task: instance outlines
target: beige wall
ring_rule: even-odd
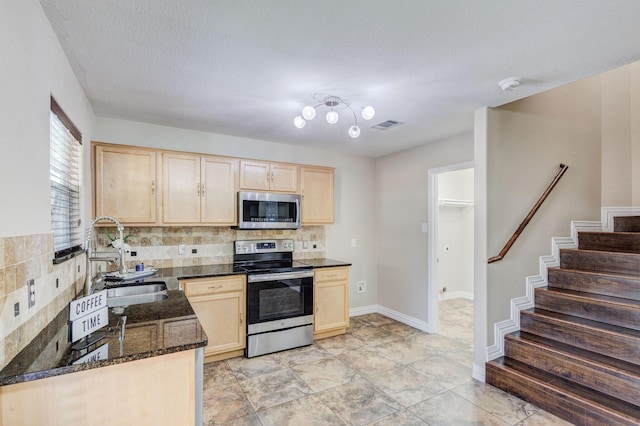
[[[525,276],[539,274],[539,256],[551,254],[551,237],[569,236],[571,220],[601,220],[601,207],[638,207],[640,199],[640,186],[636,183],[640,174],[640,64],[632,64],[488,111],[486,150],[487,231],[486,244],[489,257],[497,254],[557,172],[559,163],[566,163],[570,168],[505,258],[486,267],[487,317],[488,346],[494,342],[493,325],[510,317],[510,299],[525,296]],[[477,257],[476,262],[487,261]]]
[[[428,302],[427,233],[421,232],[421,223],[427,223],[428,175],[429,169],[472,161],[473,157],[473,135],[469,133],[427,144],[420,147],[379,158],[376,165],[376,186],[378,223],[377,227],[378,241],[378,304],[421,321],[428,321]]]
[[[594,77],[552,90],[496,109],[489,116],[492,121],[487,144],[487,249],[490,256],[496,255],[513,233],[559,170],[559,163],[566,163],[570,168],[503,260],[487,265],[487,297],[488,343],[493,344],[493,323],[510,318],[510,300],[525,295],[525,277],[539,273],[539,256],[550,254],[551,237],[568,236],[570,220],[596,220],[600,218],[600,78]]]
[[[38,1],[34,0],[0,1],[0,51],[2,55],[0,74],[0,178],[2,184],[0,192],[0,312],[0,368],[4,365],[20,350],[76,295],[77,284],[82,282],[83,267],[79,273],[75,259],[53,267],[53,243],[50,223],[49,178],[49,124],[50,96],[53,95],[87,140],[91,139],[93,112]],[[36,305],[28,309],[26,282],[34,278],[36,287]],[[17,303],[21,313],[15,317],[14,308]]]
[[[324,227],[324,256],[353,263],[350,278],[350,307],[357,307],[375,304],[377,291],[375,205],[375,160],[371,158],[344,154],[325,150],[303,147],[162,126],[124,120],[98,117],[95,124],[95,140],[112,143],[150,147],[229,156],[335,167],[335,223]],[[367,293],[355,293],[355,283],[362,280],[367,281]],[[356,238],[356,247],[351,247],[351,241]]]
[[[601,74],[602,96],[602,205],[608,207],[625,206],[640,206],[640,200],[640,63],[636,63]]]

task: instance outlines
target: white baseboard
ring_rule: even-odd
[[[571,221],[571,237],[560,237],[552,238],[551,255],[540,257],[539,268],[539,275],[526,277],[526,295],[511,300],[511,315],[509,319],[494,324],[494,344],[487,348],[487,360],[492,360],[504,355],[504,335],[520,329],[520,311],[534,306],[534,292],[535,288],[547,286],[548,268],[559,266],[559,255],[560,249],[569,248],[576,248],[578,244],[578,232],[584,232],[613,231],[613,218],[617,216],[627,216],[640,215],[640,208],[628,207],[604,207],[601,214],[601,222],[591,221]]]
[[[389,308],[379,305],[369,305],[367,306],[354,308],[350,309],[350,317],[358,316],[373,313],[378,313],[386,316],[408,325],[426,332],[431,333],[426,322],[398,312]],[[474,362],[472,368],[472,377],[478,381],[485,382],[485,365],[479,366]]]
[[[478,366],[474,361],[472,368],[472,377],[477,380],[483,382],[487,381],[486,380],[486,370],[484,365],[480,366]]]
[[[373,313],[378,313],[425,332],[431,333],[427,322],[415,318],[380,305],[370,305],[362,307],[351,308],[349,312],[350,317],[358,316]]]
[[[454,299],[462,298],[463,299],[470,300],[474,301],[474,297],[473,293],[461,291],[456,291],[452,292],[449,292],[439,293],[439,301]]]
[[[370,305],[366,306],[353,308],[350,308],[349,315],[351,317],[374,313],[378,313],[378,305]]]

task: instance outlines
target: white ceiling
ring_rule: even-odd
[[[496,106],[640,59],[640,1],[632,0],[179,0],[40,0],[46,13],[97,115],[298,145],[319,147],[376,157],[468,131],[473,129],[473,110],[483,106]],[[346,133],[354,118],[343,112],[337,125],[329,125],[320,116],[301,129],[293,127],[293,119],[318,91],[342,96],[356,105],[373,105],[378,113],[372,121],[358,120],[363,134],[355,140]],[[523,82],[517,90],[503,92],[496,83],[510,76],[522,76]],[[406,123],[383,132],[370,126],[389,119]]]

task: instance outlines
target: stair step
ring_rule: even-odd
[[[640,300],[640,276],[633,276],[609,273],[606,274],[587,271],[559,268],[548,268],[548,284],[549,288],[579,291],[587,293],[599,294],[629,299],[636,300]]]
[[[640,232],[640,216],[622,216],[620,217],[614,217],[614,232]]]
[[[520,321],[522,331],[556,341],[638,365],[640,365],[640,358],[638,354],[640,350],[640,332],[626,328],[563,314],[553,312],[538,308],[521,311]]]
[[[640,302],[633,300],[566,290],[558,290],[542,288],[536,288],[535,293],[535,307],[546,310],[624,327],[640,331]]]
[[[578,425],[638,425],[640,418],[640,407],[613,398],[596,391],[577,385],[558,377],[534,368],[513,359],[503,357],[486,363],[486,382],[535,405],[559,417]]]
[[[599,272],[625,274],[633,275],[637,276],[640,275],[640,254],[596,251],[589,250],[567,249],[560,249],[560,267],[563,268],[594,271]]]
[[[618,360],[528,333],[524,332],[516,332],[505,336],[505,356],[514,359],[551,374],[633,404],[637,404],[640,400],[640,366]]]
[[[615,252],[640,253],[640,232],[578,232],[578,239],[579,243],[578,248],[581,250],[590,250]]]

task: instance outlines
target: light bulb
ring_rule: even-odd
[[[338,122],[339,116],[337,112],[333,110],[332,110],[328,112],[326,116],[326,121],[330,124],[334,124]]]
[[[300,129],[306,126],[306,122],[304,118],[300,116],[296,116],[294,119],[294,126]]]
[[[375,115],[375,109],[371,106],[365,106],[362,111],[362,117],[367,120],[368,120],[372,119]]]
[[[350,127],[348,133],[351,138],[355,138],[359,137],[360,133],[360,128],[357,126],[355,125]]]
[[[311,120],[315,118],[316,114],[316,109],[311,106],[305,106],[302,111],[302,117],[306,120]]]

